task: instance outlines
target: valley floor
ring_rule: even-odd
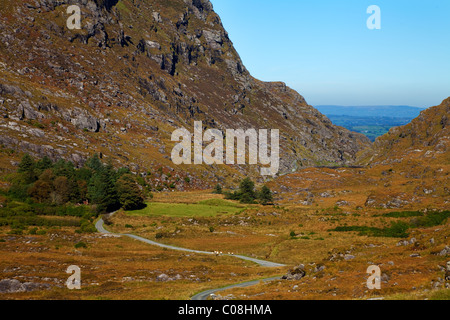
[[[276,191],[276,206],[245,205],[225,200],[220,196],[203,191],[186,193],[159,193],[148,207],[140,211],[119,212],[111,218],[106,227],[110,232],[136,235],[167,245],[224,254],[210,255],[170,250],[140,242],[125,236],[106,234],[78,234],[71,228],[51,228],[41,235],[32,234],[12,235],[7,227],[0,228],[0,269],[2,277],[0,299],[189,299],[199,292],[254,280],[275,277],[279,279],[246,287],[217,292],[213,299],[280,299],[284,300],[311,299],[367,299],[381,297],[388,299],[449,299],[449,283],[445,281],[445,268],[450,252],[448,239],[450,235],[449,221],[445,219],[434,225],[420,225],[434,212],[422,213],[434,202],[435,209],[445,210],[445,196],[424,195],[420,202],[414,202],[402,208],[371,207],[367,202],[371,197],[377,184],[386,177],[380,173],[379,181],[366,173],[367,180],[373,179],[372,183],[363,187],[354,183],[355,169],[310,169],[274,182],[271,187]],[[78,265],[81,270],[82,290],[70,290],[64,285],[69,276],[65,271],[69,265]],[[381,290],[368,290],[367,285],[367,267],[377,264],[382,270]],[[239,259],[231,255],[242,255],[287,265],[279,268],[263,267],[252,262]],[[281,280],[281,277],[300,264],[304,266],[305,276],[297,280]],[[406,229],[396,230],[391,223],[401,223],[410,226]],[[374,201],[389,201],[388,197],[374,197]],[[169,215],[163,215],[160,209],[165,207]],[[327,178],[332,178],[335,184],[332,188]]]

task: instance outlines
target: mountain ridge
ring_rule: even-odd
[[[211,3],[206,0],[159,0],[83,1],[31,0],[15,3],[3,0],[1,10],[0,56],[1,92],[1,144],[38,156],[46,155],[54,159],[62,157],[79,165],[94,152],[120,165],[126,165],[134,172],[146,173],[159,166],[168,171],[177,170],[181,178],[185,175],[208,177],[211,182],[229,175],[236,178],[259,170],[240,166],[208,167],[176,167],[170,162],[171,134],[178,127],[192,128],[194,120],[203,121],[205,128],[231,129],[266,128],[280,129],[281,135],[281,174],[290,172],[298,167],[329,163],[346,165],[353,163],[358,152],[371,145],[366,137],[332,125],[331,121],[307,103],[302,96],[281,82],[267,83],[253,78],[243,64]],[[69,4],[80,5],[82,13],[82,30],[68,30],[65,26],[67,17],[66,9]]]
[[[400,163],[409,161],[422,162],[426,159],[427,166],[431,163],[446,165],[450,163],[449,153],[450,139],[449,127],[450,123],[448,117],[450,110],[450,97],[443,101],[440,105],[423,110],[420,115],[404,126],[392,128],[388,133],[381,137],[379,137],[371,147],[360,154],[364,155],[359,159],[366,158],[362,162],[370,165]]]

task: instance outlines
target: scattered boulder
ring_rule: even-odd
[[[346,207],[350,206],[350,203],[349,202],[344,200],[341,200],[336,202],[336,206],[341,207]]]
[[[25,290],[21,282],[15,279],[5,279],[0,281],[0,293],[11,293],[24,292]]]
[[[161,16],[159,12],[154,12],[153,11],[152,16],[155,21],[156,22],[161,23],[163,22]]]
[[[165,274],[160,274],[159,277],[158,275],[156,280],[162,282],[166,282],[170,280],[169,276]]]
[[[390,279],[390,276],[385,273],[384,272],[381,276],[380,280],[384,283],[388,283]]]
[[[445,256],[450,255],[450,247],[448,246],[447,245],[444,249],[439,252],[440,257],[441,256]]]
[[[300,280],[307,275],[303,264],[300,265],[295,267],[282,277],[283,280]]]
[[[47,289],[51,286],[48,284],[38,283],[28,282],[22,283],[19,281],[15,279],[4,279],[0,281],[0,293],[10,293],[29,292],[37,290]]]
[[[411,201],[406,194],[401,194],[389,196],[387,197],[383,195],[379,195],[371,194],[367,199],[365,203],[366,207],[378,208],[389,209],[397,209],[402,208],[411,203]]]
[[[325,270],[325,266],[323,265],[317,265],[314,270],[315,273],[321,272],[321,271]]]
[[[397,244],[398,248],[400,246],[406,246],[413,245],[417,243],[417,239],[416,238],[412,238],[409,240],[400,240]]]

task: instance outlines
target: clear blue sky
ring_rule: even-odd
[[[310,105],[334,104],[339,105],[409,105],[421,107],[428,107],[440,104],[442,100],[450,96],[450,0],[340,0],[316,0],[312,1],[294,0],[211,0],[245,65],[254,77],[266,81],[282,81],[303,95]],[[368,30],[366,23],[370,15],[366,11],[371,4],[381,8],[381,30]]]

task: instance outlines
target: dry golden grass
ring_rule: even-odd
[[[276,206],[253,205],[238,214],[220,214],[216,216],[140,216],[119,212],[112,219],[113,225],[106,227],[116,233],[131,233],[163,243],[196,250],[229,252],[286,264],[285,268],[269,269],[231,257],[207,256],[160,249],[125,237],[115,238],[104,238],[99,235],[78,235],[71,229],[53,229],[43,236],[30,235],[20,236],[7,235],[8,227],[0,230],[0,249],[2,278],[15,278],[23,282],[28,281],[49,283],[54,286],[49,290],[0,295],[0,299],[188,299],[193,295],[204,290],[285,273],[295,265],[305,264],[308,276],[299,281],[276,281],[243,289],[235,289],[219,293],[225,295],[230,293],[239,299],[364,299],[380,297],[391,299],[445,298],[445,294],[432,290],[432,283],[444,276],[439,266],[444,266],[449,257],[437,255],[447,244],[450,233],[449,223],[426,229],[410,229],[410,237],[418,239],[415,245],[397,246],[399,239],[362,236],[355,232],[339,232],[329,231],[339,226],[363,226],[385,228],[395,221],[408,221],[407,218],[382,218],[383,213],[397,211],[431,209],[449,209],[447,184],[449,166],[436,166],[428,168],[415,166],[408,168],[381,166],[364,169],[306,169],[294,174],[282,177],[270,184],[276,192]],[[153,202],[194,204],[205,200],[223,198],[208,191],[156,193]],[[371,291],[366,288],[367,267],[373,264],[379,265],[388,278],[380,291]],[[82,267],[83,290],[71,291],[65,288],[64,283],[68,276],[64,271],[71,263]],[[365,205],[369,195],[381,203],[396,194],[406,195],[404,199],[416,199],[400,208],[387,209]],[[172,276],[181,275],[181,279],[169,282],[157,282],[156,277],[163,273]],[[87,243],[88,249],[75,249],[74,245],[80,241]],[[320,272],[313,271],[319,264],[326,268]],[[422,189],[434,189],[432,194],[425,194]],[[354,256],[347,261],[345,255]]]
[[[231,283],[251,280],[255,278],[273,275],[274,270],[266,268],[256,268],[254,264],[224,256],[220,257],[188,254],[158,248],[124,237],[117,238],[98,235],[74,235],[73,230],[53,230],[43,236],[19,236],[5,235],[2,229],[0,247],[2,279],[16,279],[23,282],[49,283],[52,289],[35,291],[26,293],[0,294],[0,299],[149,299],[153,300],[166,299],[187,299],[199,291],[222,286]],[[69,265],[78,265],[81,269],[82,290],[68,290],[64,284],[69,276],[65,271]],[[181,276],[180,280],[159,283],[156,279],[162,272],[170,277]],[[80,241],[87,243],[88,249],[75,249],[74,244]]]

